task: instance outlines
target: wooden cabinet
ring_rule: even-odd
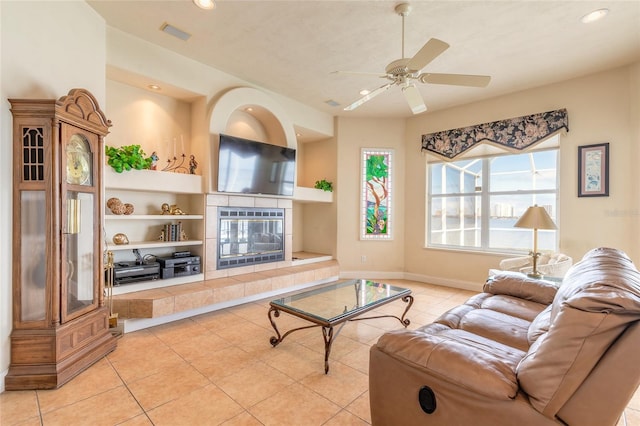
[[[13,124],[13,327],[11,335],[11,360],[5,383],[6,390],[47,389],[59,387],[115,348],[116,341],[109,329],[109,313],[104,301],[102,216],[103,208],[102,172],[103,158],[103,139],[110,125],[92,95],[84,89],[72,89],[68,95],[56,100],[10,99]]]

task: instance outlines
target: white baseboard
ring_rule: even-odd
[[[404,272],[374,271],[344,271],[340,270],[340,279],[377,279],[381,280],[386,279],[404,279]]]
[[[484,282],[467,282],[458,280],[444,279],[443,278],[403,272],[373,271],[344,271],[340,270],[340,279],[355,279],[359,278],[376,279],[382,280],[387,279],[403,279],[431,284],[472,291],[481,292],[484,284]]]
[[[427,276],[419,274],[408,273],[404,273],[404,279],[437,285],[453,288],[455,288],[472,291],[481,292],[483,288],[484,282],[470,282],[457,280],[445,279],[437,277]]]
[[[8,369],[4,370],[5,371],[0,372],[0,393],[3,393],[5,390],[5,378],[8,373]]]

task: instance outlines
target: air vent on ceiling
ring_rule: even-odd
[[[340,105],[339,103],[334,100],[330,99],[331,100],[327,100],[324,102],[330,106],[335,107]]]
[[[181,30],[174,26],[165,22],[160,28],[160,30],[184,41],[187,41],[191,36],[192,35],[188,33],[182,30]]]

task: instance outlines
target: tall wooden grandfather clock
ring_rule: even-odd
[[[103,162],[103,139],[111,125],[99,107],[93,95],[84,89],[74,89],[58,100],[10,99],[13,122],[13,326],[11,337],[11,361],[5,384],[6,390],[41,389],[57,388],[116,348],[116,341],[109,329],[109,312],[104,303],[103,238],[102,228],[103,210],[102,166]]]

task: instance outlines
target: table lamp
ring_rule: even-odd
[[[533,229],[533,251],[529,253],[532,256],[533,266],[532,272],[526,275],[533,278],[542,278],[543,276],[537,269],[537,258],[541,255],[537,251],[537,233],[538,229],[557,229],[555,224],[547,212],[545,208],[537,205],[533,205],[528,208],[515,224],[514,227]]]

